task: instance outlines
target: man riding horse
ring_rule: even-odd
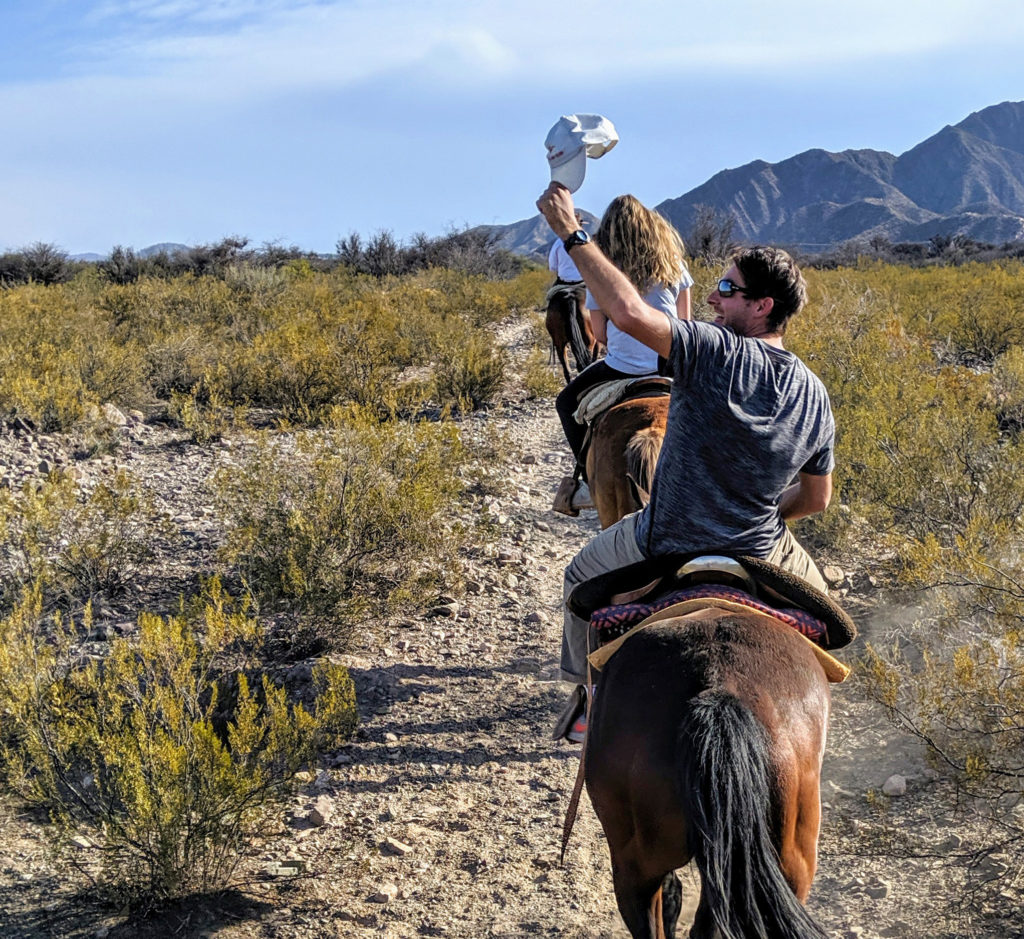
[[[578,584],[612,570],[662,555],[698,552],[762,557],[824,591],[825,583],[815,564],[784,523],[826,509],[831,497],[835,424],[825,387],[800,359],[782,347],[786,322],[804,306],[807,288],[797,265],[785,251],[757,246],[738,252],[707,300],[716,314],[713,324],[669,318],[648,306],[630,282],[576,224],[572,196],[564,186],[553,182],[536,204],[571,256],[601,310],[616,327],[658,352],[674,381],[666,433],[648,506],[601,532],[576,555],[565,570],[564,599]],[[579,686],[559,724],[570,741],[583,738],[588,624],[565,607],[560,675]]]

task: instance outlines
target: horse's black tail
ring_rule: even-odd
[[[574,300],[570,305],[569,325],[570,329],[570,345],[577,368],[577,371],[581,371],[591,364],[591,351],[586,342],[580,322],[582,315],[578,302]]]
[[[766,731],[747,708],[731,695],[719,691],[695,698],[689,719],[680,732],[681,793],[689,825],[689,849],[701,874],[704,901],[724,939],[822,939],[825,935],[797,899],[783,874],[770,831],[769,743]]]

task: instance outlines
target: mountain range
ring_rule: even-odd
[[[683,195],[660,202],[656,207],[686,238],[702,208],[711,208],[719,219],[732,218],[735,240],[785,245],[807,252],[822,252],[846,242],[884,238],[892,242],[925,242],[935,235],[957,235],[995,244],[1024,239],[1024,102],[1006,102],[975,112],[956,125],[949,125],[901,155],[868,149],[833,152],[814,148],[774,164],[761,160],[720,172]],[[499,235],[498,244],[520,254],[543,258],[554,235],[539,215],[507,226],[488,226]]]
[[[146,247],[135,252],[137,257],[144,259],[163,253],[171,256],[180,251],[189,251],[189,246],[179,243],[163,242]],[[70,259],[76,261],[96,262],[105,260],[111,255],[90,252],[81,254],[72,255]]]

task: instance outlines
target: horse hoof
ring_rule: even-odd
[[[579,509],[574,503],[573,497],[576,490],[577,480],[570,476],[562,477],[551,508],[557,512],[573,517],[579,516]]]

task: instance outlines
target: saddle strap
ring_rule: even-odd
[[[590,629],[587,633],[588,660],[587,667],[586,720],[586,728],[581,746],[580,759],[574,785],[563,826],[560,860],[560,865],[564,863],[565,853],[578,812],[578,808],[585,779],[585,759],[591,724],[591,712],[594,687],[590,659]]]

